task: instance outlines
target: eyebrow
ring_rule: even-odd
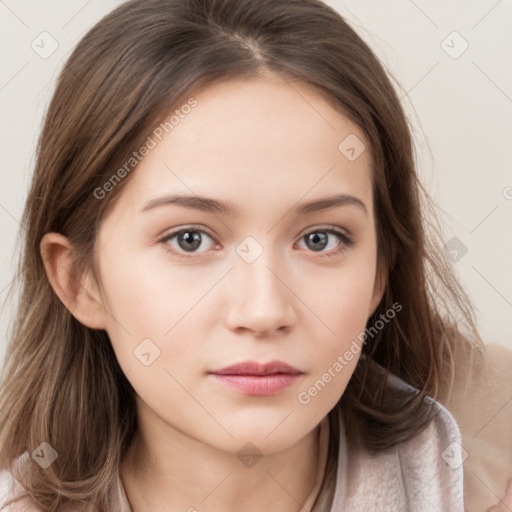
[[[166,195],[151,200],[146,203],[140,211],[143,212],[160,207],[172,205],[177,205],[182,207],[234,217],[239,215],[238,209],[230,202],[226,202],[212,198],[186,195]],[[346,194],[338,194],[338,195],[322,198],[299,204],[290,211],[298,215],[304,215],[323,211],[338,207],[350,205],[358,207],[366,215],[368,215],[368,209],[362,200],[354,196]]]

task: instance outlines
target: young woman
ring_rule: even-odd
[[[463,511],[463,452],[458,424],[443,405],[454,377],[454,350],[480,355],[481,345],[468,300],[442,256],[435,230],[427,230],[428,199],[415,174],[411,136],[399,100],[381,65],[366,45],[336,12],[317,0],[131,0],[100,21],[78,44],[60,75],[39,141],[37,162],[23,218],[24,253],[20,261],[21,297],[4,369],[0,400],[0,446],[6,479],[3,505],[47,511],[232,511]]]

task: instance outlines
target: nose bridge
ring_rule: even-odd
[[[236,249],[232,279],[234,283],[229,315],[231,326],[244,327],[256,331],[271,331],[294,322],[293,305],[291,299],[292,295],[286,284],[286,276],[282,275],[285,265],[277,263],[281,257],[270,244],[263,245],[251,237],[247,237]]]
[[[244,242],[237,247],[238,258],[235,264],[235,269],[238,279],[243,280],[244,284],[242,285],[247,299],[261,299],[266,303],[271,300],[281,300],[285,288],[282,279],[279,275],[281,265],[276,265],[277,257],[276,259],[275,248],[268,244],[264,247],[259,243],[259,248],[254,241],[249,240]],[[248,252],[242,252],[248,248]]]

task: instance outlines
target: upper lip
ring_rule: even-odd
[[[265,363],[259,363],[255,361],[245,361],[217,370],[210,371],[209,373],[221,375],[252,375],[256,376],[280,374],[301,374],[301,371],[281,361],[272,361]]]

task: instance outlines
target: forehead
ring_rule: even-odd
[[[336,110],[310,87],[300,83],[286,81],[275,75],[255,79],[232,80],[212,85],[195,92],[193,96],[196,103],[193,108],[180,109],[179,105],[165,117],[164,123],[174,117],[165,130],[160,127],[159,136],[151,135],[155,145],[140,162],[133,177],[123,193],[131,204],[140,208],[145,202],[163,193],[183,193],[223,197],[240,206],[254,209],[263,201],[270,204],[291,203],[336,192],[356,195],[365,201],[371,214],[371,162],[364,135],[360,129],[337,109]]]

